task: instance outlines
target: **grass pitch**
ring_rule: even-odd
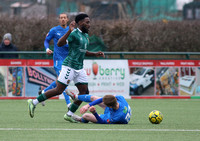
[[[64,120],[63,117],[67,110],[64,100],[50,100],[46,101],[46,106],[42,106],[39,104],[36,109],[34,118],[30,118],[28,113],[27,100],[0,100],[0,141],[73,141],[103,141],[101,140],[110,141],[148,141],[152,140],[157,141],[200,141],[200,100],[196,99],[136,99],[134,100],[127,100],[132,109],[132,115],[130,123],[126,125],[107,125],[93,124],[71,123]],[[162,112],[164,116],[164,118],[161,124],[156,125],[149,123],[148,116],[152,110],[158,110]],[[104,111],[99,108],[97,108],[98,113],[102,113]],[[80,115],[78,110],[76,113]]]

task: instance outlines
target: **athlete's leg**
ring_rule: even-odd
[[[47,91],[56,87],[56,81],[53,81],[47,88],[46,87],[42,93],[46,92]]]
[[[102,97],[100,97],[92,95],[86,95],[88,94],[81,95],[77,95],[73,93],[68,90],[67,89],[67,93],[72,99],[72,100],[76,101],[79,100],[84,102],[88,102],[88,103],[98,99]],[[101,108],[105,109],[106,105],[102,103],[98,104]]]
[[[74,111],[75,113],[76,111],[79,107],[81,105],[82,101],[78,100],[76,101],[75,101],[72,103],[70,108],[67,114],[68,115],[70,116],[73,115]],[[84,94],[85,94],[88,88],[87,85],[81,84],[77,85],[76,85],[79,91],[79,95]]]
[[[88,82],[86,73],[84,69],[80,70],[82,71],[73,70],[74,72],[73,77],[74,75],[74,79],[72,79],[74,82],[79,92],[79,95],[82,95],[87,93],[88,95],[89,93],[88,86]],[[69,111],[68,110],[67,114],[64,115],[64,119],[71,122],[75,122],[74,121],[72,118],[72,117],[81,104],[83,102],[79,100],[76,101],[74,101],[71,105]]]
[[[97,122],[97,121],[96,117],[92,114],[88,113],[86,113],[82,116],[81,121],[81,122],[86,123],[84,122],[89,121],[95,123]]]
[[[48,99],[57,95],[59,95],[65,90],[66,86],[67,85],[62,84],[57,82],[57,84],[56,88],[49,90],[46,92],[40,95],[35,99],[34,100],[30,99],[28,101],[28,107],[29,113],[32,118],[34,117],[34,111],[37,104]]]
[[[59,76],[62,66],[62,62],[64,61],[56,61],[56,66],[54,66],[54,68],[58,76]],[[67,105],[68,108],[71,104],[70,99],[70,98],[67,94],[66,96],[66,92],[64,90],[62,93],[64,97],[65,101]],[[67,89],[67,88],[66,87],[66,89]]]
[[[34,110],[37,104],[43,101],[45,101],[45,100],[57,95],[60,95],[66,88],[68,84],[68,82],[67,84],[68,79],[66,79],[66,75],[68,74],[68,70],[67,72],[68,68],[67,67],[63,67],[57,81],[56,88],[49,90],[44,93],[40,95],[35,99],[34,100],[30,99],[28,101],[28,108],[30,116],[33,117],[34,115]]]
[[[91,102],[96,100],[100,98],[102,98],[97,96],[91,95],[78,95],[77,97],[77,101],[78,100],[86,102]],[[102,103],[98,104],[101,108],[105,109],[106,105]]]
[[[56,81],[53,81],[48,87],[43,90],[39,92],[39,95],[47,91],[56,87]],[[71,105],[71,102],[69,97],[64,90],[63,93],[62,93],[65,99],[66,103],[68,107]],[[41,104],[46,105],[44,103]],[[67,89],[67,88],[66,87],[66,89]]]
[[[37,103],[40,102],[45,101],[45,100],[55,96],[58,95],[60,95],[65,89],[66,87],[67,86],[58,82],[57,83],[57,84],[55,88],[53,89],[51,89],[45,92],[38,96],[35,100],[38,100],[38,102],[33,100],[33,104],[35,105],[39,104]]]
[[[65,91],[67,90],[64,90],[62,94],[63,94],[64,97],[68,108],[70,107],[71,103],[70,98],[66,93]]]

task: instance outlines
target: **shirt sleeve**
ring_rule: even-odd
[[[102,124],[106,124],[106,122],[104,122],[101,118],[97,113],[97,112],[93,114],[96,118],[97,119],[97,123]]]
[[[54,37],[54,32],[55,34],[54,28],[52,28],[47,35],[45,39],[44,44],[45,49],[49,48],[49,43]]]
[[[100,99],[95,100],[88,104],[91,106],[93,106],[99,104],[103,102],[103,98],[98,98]]]

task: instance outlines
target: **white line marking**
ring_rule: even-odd
[[[46,131],[44,130],[53,131],[75,131],[73,130],[78,131],[89,131],[87,130],[92,131],[143,131],[150,132],[154,131],[165,132],[200,132],[200,129],[73,129],[57,128],[0,128],[0,131],[21,131],[32,130],[37,131],[35,130],[40,131]]]

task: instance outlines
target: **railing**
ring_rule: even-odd
[[[9,58],[2,58],[1,54],[2,56],[2,54],[7,55],[18,55],[18,58],[11,58],[14,59],[52,59],[53,57],[53,55],[50,55],[48,56],[45,51],[0,51],[0,59],[11,59]]]
[[[186,59],[186,60],[190,59],[199,60],[200,58],[200,52],[104,52],[105,56],[105,58],[114,59],[151,59]],[[2,51],[1,53],[0,51],[0,56],[3,54],[7,54],[9,55],[14,54],[18,54],[18,59],[52,59],[52,57],[53,55],[48,56],[45,51]],[[3,58],[1,57],[0,59],[11,59],[9,58]]]

